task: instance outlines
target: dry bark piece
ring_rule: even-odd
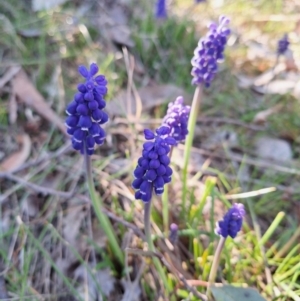
[[[3,171],[12,172],[20,167],[27,159],[30,153],[31,147],[31,142],[30,137],[26,134],[24,134],[17,137],[17,140],[22,143],[22,146],[20,151],[14,153],[4,160],[0,166],[0,170]]]
[[[50,107],[46,102],[44,98],[37,90],[27,76],[25,72],[21,69],[16,75],[12,81],[12,86],[13,92],[20,101],[31,107],[39,114],[50,122],[57,126],[63,134],[67,135],[66,132],[66,128],[64,124],[60,118]]]

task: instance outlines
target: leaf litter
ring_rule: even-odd
[[[209,131],[205,131],[202,126],[198,126],[196,130],[198,134],[195,147],[195,160],[192,160],[191,171],[193,175],[199,171],[205,166],[206,158],[208,158],[213,162],[212,166],[220,169],[225,170],[228,163],[222,165],[222,157],[227,160],[227,154],[223,150],[224,140],[229,148],[243,154],[248,154],[247,152],[237,140],[242,133],[236,128],[232,130],[225,121],[225,126],[221,127],[213,124],[208,126]],[[82,258],[86,259],[86,253],[91,252],[91,248],[86,247],[87,243],[86,240],[90,234],[85,223],[86,215],[81,209],[72,209],[73,204],[72,200],[64,200],[50,196],[52,203],[59,202],[64,209],[62,228],[59,228],[60,225],[53,221],[53,226],[58,228],[66,241],[74,248],[81,252]],[[48,120],[50,124],[55,124],[64,133],[64,128],[59,117],[55,119],[55,113],[49,116],[49,106],[45,100],[37,91],[28,78],[24,77],[23,71],[20,77],[17,73],[16,80],[12,80],[13,87],[18,84],[17,95],[20,101],[33,108],[39,115]],[[118,182],[112,182],[112,184],[106,185],[109,177],[114,175],[118,170],[118,167],[126,166],[126,161],[130,164],[135,158],[127,158],[124,156],[129,145],[128,141],[122,141],[122,147],[119,147],[121,141],[115,133],[112,133],[112,137],[110,148],[120,150],[120,157],[122,157],[119,162],[114,162],[116,166],[110,166],[100,175],[105,183],[105,196],[108,196],[107,200],[111,205],[112,201],[108,195],[112,195],[122,202],[125,198],[124,205],[125,210],[128,215],[132,214],[130,206],[133,206],[128,200],[127,196],[128,191],[122,192],[123,188]],[[138,91],[143,104],[143,112],[147,119],[151,118],[152,111],[158,106],[164,104],[178,96],[186,92],[182,89],[171,85],[161,85],[157,83],[151,83]],[[84,299],[89,294],[90,300],[96,300],[99,289],[94,280],[87,271],[86,265],[76,262],[76,258],[71,254],[72,252],[65,250],[64,262],[56,261],[57,265],[62,264],[67,275],[69,273],[78,280],[77,290]],[[102,269],[95,271],[95,265],[87,260],[89,269],[94,270],[92,271],[103,280],[98,283],[106,283],[107,287],[102,288],[109,296],[117,286],[119,281],[116,277],[112,276],[110,269]],[[123,90],[120,94],[108,107],[109,113],[118,116],[128,112],[128,106],[127,91]],[[247,88],[254,86],[261,88],[258,92],[268,94],[273,88],[268,92],[267,89],[270,84],[276,86],[276,82],[272,84],[274,78],[270,72],[263,78],[251,78]],[[108,13],[110,29],[114,29],[118,30],[129,22],[127,18],[123,19],[124,12],[113,9]],[[122,280],[124,292],[123,299],[127,301],[136,299],[140,300],[144,292],[139,284],[135,289],[133,295],[128,294],[131,288],[130,283]],[[119,37],[110,32],[107,37],[115,43],[132,47],[133,45],[126,35]],[[268,118],[276,116],[277,111],[272,110],[272,107],[259,112],[272,112],[272,114],[265,113],[262,119],[264,123],[268,124]],[[91,230],[102,249],[106,243],[101,243],[101,238],[103,241],[103,233],[97,233],[96,229]],[[23,84],[28,85],[29,93],[25,88],[25,91],[35,100],[33,105],[29,99],[22,98],[24,94]],[[60,244],[55,245],[55,240],[48,239],[44,241],[50,243],[53,249],[60,249]],[[63,172],[58,166],[62,162],[56,161],[53,174]],[[255,60],[259,56],[262,58],[271,53],[266,50],[263,54],[258,50],[260,54],[254,53]],[[223,139],[228,135],[228,131],[237,137],[231,145],[231,139]],[[121,182],[127,185],[130,181],[130,176],[125,174]],[[30,220],[35,221],[35,212],[37,216],[40,209],[31,212]],[[278,90],[291,92],[292,88],[286,89],[282,83]],[[203,195],[203,190],[199,189],[196,193],[197,200]],[[135,111],[136,99],[133,95],[130,100]],[[174,155],[174,159],[175,163],[180,163],[181,153],[178,156]],[[60,159],[66,163],[69,161],[69,153],[68,156],[64,156]],[[196,187],[203,183],[195,180],[193,184]],[[148,273],[151,275],[146,275],[145,279],[150,279],[155,273]],[[140,228],[144,225],[139,221],[134,221]],[[140,215],[140,209],[137,205],[135,214]],[[155,289],[155,279],[152,279],[152,288]],[[102,156],[96,156],[97,162],[101,160]],[[78,186],[84,184],[81,177]],[[215,141],[209,141],[209,137],[214,137]],[[208,149],[207,153],[197,151]],[[97,261],[101,264],[101,258],[97,257]],[[136,236],[137,245],[141,242]],[[78,162],[74,161],[68,164],[78,164]],[[171,214],[173,217],[177,214],[172,211]],[[239,168],[239,161],[234,165]],[[213,157],[214,153],[220,157]],[[175,193],[179,193],[177,186]],[[64,288],[62,284],[57,288]],[[119,25],[118,18],[122,21]],[[18,198],[18,193],[13,196]],[[133,136],[140,133],[132,133]],[[189,100],[188,94],[185,98]],[[207,219],[210,217],[207,212]],[[244,160],[241,155],[240,160]],[[187,258],[186,254],[182,258]],[[176,262],[180,266],[181,262]],[[121,301],[121,296],[117,299]],[[208,203],[212,204],[211,199]],[[54,182],[54,186],[58,185]]]

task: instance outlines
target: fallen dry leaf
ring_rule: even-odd
[[[273,80],[275,81],[271,82],[270,83],[263,86],[254,86],[252,87],[254,91],[255,91],[262,94],[280,94],[282,95],[290,92],[294,89],[296,82],[291,80]]]
[[[142,291],[139,283],[134,282],[132,283],[124,279],[122,279],[122,284],[124,288],[124,294],[121,301],[139,301]]]
[[[175,100],[178,96],[182,95],[187,104],[190,100],[184,90],[179,88],[174,85],[167,84],[165,85],[156,85],[143,87],[137,91],[140,97],[142,104],[142,109],[144,114],[148,110],[156,106]],[[116,98],[107,104],[107,110],[109,114],[119,116],[127,116],[128,109],[131,105],[132,110],[132,114],[136,114],[136,101],[133,96],[128,99],[127,92],[126,90],[122,90],[116,97]]]
[[[282,63],[275,66],[275,67],[264,72],[260,75],[255,78],[254,79],[253,84],[256,86],[262,86],[267,84],[277,75],[286,70],[286,68],[285,64]]]
[[[46,119],[51,123],[57,126],[62,132],[62,133],[66,135],[66,128],[59,116],[54,112],[46,102],[42,95],[38,92],[29,79],[24,71],[20,70],[13,79],[12,82],[13,93],[17,96],[18,99],[34,109],[38,113]]]
[[[253,120],[254,123],[258,124],[262,124],[266,122],[268,117],[275,113],[276,113],[283,107],[281,106],[283,105],[279,104],[266,110],[261,111],[256,114]]]
[[[24,134],[17,137],[17,140],[22,143],[22,146],[20,151],[14,153],[4,160],[0,166],[0,170],[3,171],[12,172],[23,164],[29,156],[31,148],[31,142],[30,137],[26,134]]]
[[[8,68],[6,72],[4,74],[0,79],[0,89],[8,82],[20,71],[21,67],[19,66],[13,66],[9,68]]]
[[[129,23],[128,17],[125,12],[126,8],[119,4],[111,2],[109,5],[99,6],[100,9],[98,14],[99,16],[98,22],[101,29],[102,34],[106,35],[108,39],[113,41],[118,44],[123,45],[130,48],[134,46],[135,44],[131,37],[131,31],[128,25]]]
[[[80,284],[77,288],[78,293],[82,298],[86,300],[85,297],[88,292],[88,296],[87,300],[94,301],[98,300],[97,296],[100,294],[99,289],[104,296],[110,296],[113,292],[115,285],[116,279],[112,275],[111,271],[107,268],[96,271],[94,267],[90,263],[90,268],[94,270],[93,278],[85,267],[81,264],[74,272],[74,278],[77,279]],[[94,283],[96,279],[97,283]]]

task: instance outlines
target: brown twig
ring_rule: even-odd
[[[49,195],[48,194],[64,198],[69,198],[75,193],[72,191],[68,192],[58,191],[51,188],[43,187],[33,183],[27,181],[21,178],[10,173],[4,172],[0,172],[0,178],[5,178],[11,180],[28,187],[37,192],[39,192],[45,195]],[[4,201],[1,197],[0,199],[0,204]]]
[[[49,161],[62,155],[71,150],[71,144],[69,140],[67,143],[66,143],[60,148],[58,150],[43,157],[41,157],[37,159],[31,160],[25,163],[19,167],[14,170],[13,173],[16,173],[23,170],[33,166],[38,165],[46,161]]]

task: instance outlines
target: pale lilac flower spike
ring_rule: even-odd
[[[184,100],[182,96],[180,96],[173,102],[169,103],[167,112],[163,120],[163,125],[167,125],[170,129],[170,136],[171,136],[175,139],[177,143],[180,142],[184,141],[188,133],[188,122],[190,111],[190,106],[185,106],[184,104]]]
[[[198,85],[204,83],[207,87],[210,85],[216,74],[218,69],[218,63],[224,59],[224,51],[230,31],[227,27],[230,21],[226,16],[220,16],[219,20],[219,24],[212,23],[208,26],[209,30],[205,37],[201,38],[198,43],[198,45],[194,52],[194,56],[191,62],[193,67],[191,73],[193,76],[192,85]]]

